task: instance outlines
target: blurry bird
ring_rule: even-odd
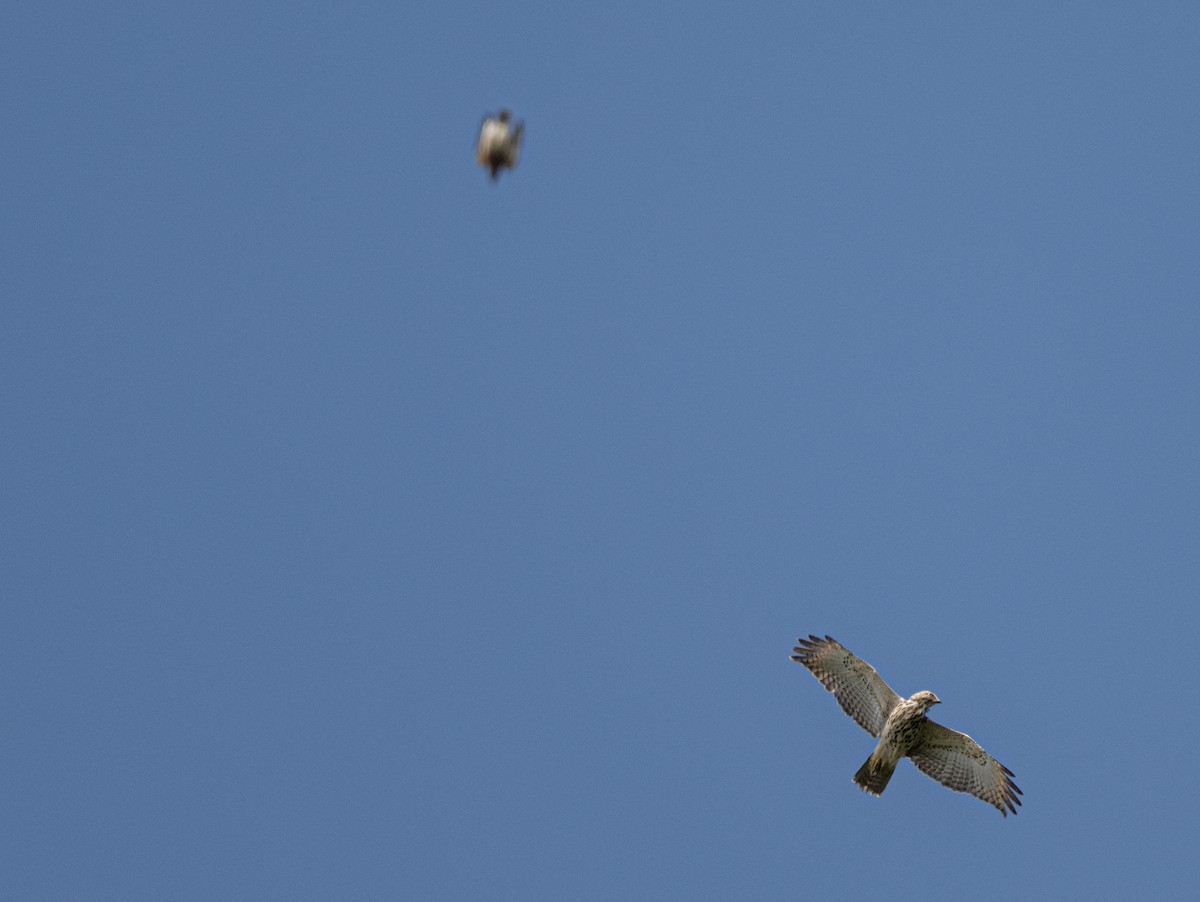
[[[500,168],[514,168],[519,158],[524,126],[523,122],[511,124],[511,111],[502,108],[497,116],[486,116],[483,122],[477,144],[477,160],[480,165],[490,169],[492,179],[496,181]]]

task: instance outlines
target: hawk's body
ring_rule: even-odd
[[[926,712],[939,701],[932,692],[922,691],[907,700],[898,700],[888,715],[876,748],[852,779],[863,789],[875,795],[880,795],[889,781],[899,761],[908,754],[918,745],[923,726],[927,721]]]
[[[481,166],[488,168],[493,180],[498,179],[498,173],[501,168],[513,168],[519,160],[524,122],[511,124],[511,113],[506,108],[495,117],[486,117],[482,124],[477,146],[477,160]]]
[[[800,638],[791,658],[807,667],[835,697],[845,712],[880,742],[854,777],[854,782],[870,794],[881,795],[901,757],[911,757],[918,769],[954,790],[968,792],[996,807],[1006,816],[1022,803],[1011,772],[988,754],[970,737],[926,719],[927,710],[941,701],[932,692],[922,691],[905,700],[895,693],[870,665],[827,636],[823,639],[810,635],[808,640]]]

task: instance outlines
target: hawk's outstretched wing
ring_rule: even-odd
[[[822,639],[810,634],[809,639],[797,639],[798,646],[793,649],[792,659],[808,668],[835,697],[842,709],[872,736],[879,737],[891,711],[901,699],[886,683],[871,666],[828,636]]]
[[[969,793],[994,806],[1006,816],[1009,811],[1016,814],[1016,806],[1022,805],[1018,795],[1023,794],[1013,781],[1013,774],[985,751],[970,736],[928,720],[923,723],[917,742],[908,754],[922,772],[954,790]]]

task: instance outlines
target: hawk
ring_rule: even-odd
[[[524,123],[520,122],[510,125],[512,113],[508,110],[503,108],[496,117],[486,116],[482,124],[477,146],[477,160],[480,165],[490,169],[492,179],[496,181],[500,168],[513,168],[518,162],[523,134]]]
[[[901,757],[910,757],[919,770],[953,790],[969,793],[997,808],[1003,815],[1016,814],[1022,792],[1013,781],[1013,774],[970,737],[927,719],[926,712],[941,700],[930,691],[920,691],[905,700],[889,687],[874,668],[827,635],[823,640],[811,634],[808,639],[798,639],[791,659],[807,667],[834,696],[844,711],[878,741],[876,748],[852,779],[864,791],[878,796],[884,791]]]

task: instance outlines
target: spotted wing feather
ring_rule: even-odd
[[[835,697],[842,709],[872,736],[879,737],[891,710],[902,700],[878,674],[874,668],[827,635],[823,640],[811,634],[808,639],[797,639],[798,645],[793,650],[792,659],[808,668]]]
[[[953,790],[969,793],[997,808],[1006,816],[1010,812],[1016,814],[1022,792],[1012,779],[1014,775],[987,752],[969,736],[926,719],[922,727],[918,741],[909,754],[916,766],[924,773]]]

